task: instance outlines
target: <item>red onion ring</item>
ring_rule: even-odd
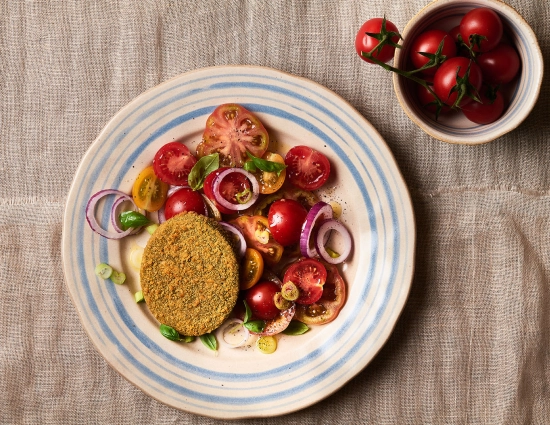
[[[124,194],[124,195],[118,198],[113,204],[111,210],[111,223],[115,230],[120,233],[125,231],[119,226],[119,222],[117,213],[117,209],[123,202],[127,201],[131,203],[133,207],[133,211],[136,211],[144,215],[146,214],[145,210],[138,208],[132,198],[128,195]],[[138,228],[133,228],[134,230],[132,234],[138,233],[141,229],[141,227],[136,227]]]
[[[157,209],[157,216],[158,224],[161,224],[165,222],[166,220],[165,213],[165,209],[163,205],[158,211]]]
[[[179,186],[170,186],[167,193],[167,198],[168,198],[173,194],[180,189],[185,188],[189,188],[189,186],[183,185]]]
[[[343,224],[336,220],[332,219],[322,221],[317,232],[316,241],[315,239],[316,250],[323,260],[331,264],[341,264],[349,256],[352,246],[352,238],[348,231]],[[338,257],[335,258],[331,257],[325,248],[325,244],[328,239],[327,234],[332,231],[335,231],[339,233],[343,240],[343,250]]]
[[[238,257],[241,258],[244,256],[247,246],[246,241],[243,234],[242,233],[237,227],[231,224],[224,222],[219,221],[221,222],[218,223],[225,229],[231,233],[237,236],[240,242],[238,250]]]
[[[124,197],[129,196],[119,190],[111,189],[103,189],[91,196],[86,206],[86,219],[92,230],[100,235],[109,239],[120,239],[130,234],[136,229],[130,228],[125,231],[119,232],[117,231],[111,232],[102,228],[97,221],[95,215],[95,208],[100,199],[109,195],[117,195],[120,197]]]
[[[238,211],[246,209],[255,203],[259,195],[259,185],[255,176],[243,169],[239,168],[228,168],[215,177],[213,182],[212,189],[215,199],[221,206],[234,211]],[[233,204],[225,199],[220,192],[220,185],[224,178],[231,173],[239,173],[244,175],[252,183],[252,195],[250,200],[243,204]]]
[[[302,228],[300,239],[300,249],[301,253],[304,257],[311,258],[316,257],[318,254],[314,246],[310,243],[316,222],[320,219],[332,219],[333,210],[331,206],[323,201],[319,201],[311,208],[307,215]]]

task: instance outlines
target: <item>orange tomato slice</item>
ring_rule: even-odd
[[[283,169],[280,173],[264,171],[260,170],[254,173],[258,181],[260,189],[260,194],[271,194],[275,192],[281,188],[285,180],[286,176],[286,169]],[[265,160],[282,164],[285,164],[284,159],[280,154],[267,151],[261,158]]]
[[[240,276],[240,289],[243,290],[249,289],[257,283],[261,277],[264,269],[264,261],[260,252],[253,248],[247,248],[241,261]]]
[[[152,164],[140,172],[132,188],[132,197],[137,207],[145,210],[151,212],[157,211],[164,205],[169,187],[169,185],[158,178],[154,172]]]

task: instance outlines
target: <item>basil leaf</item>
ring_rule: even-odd
[[[141,227],[147,225],[151,223],[151,221],[141,213],[134,211],[123,211],[119,216],[119,220],[121,224],[121,228],[124,230],[131,228],[136,228]]]
[[[304,323],[296,320],[292,320],[287,328],[281,332],[287,335],[301,335],[307,332],[310,328]]]
[[[245,323],[249,321],[252,315],[251,309],[246,301],[247,300],[243,300],[245,307],[245,314],[243,322]]]
[[[173,341],[180,341],[180,336],[178,332],[173,328],[167,325],[161,324],[160,327],[160,331],[161,333],[164,337]]]
[[[255,333],[259,333],[263,331],[265,327],[265,321],[261,320],[257,320],[253,321],[248,321],[243,324],[248,330]]]
[[[219,168],[219,153],[214,153],[209,155],[204,156],[199,159],[192,168],[188,176],[188,183],[190,187],[194,190],[199,190],[203,188],[204,182],[206,177],[212,172]]]
[[[214,335],[210,333],[205,334],[199,337],[202,343],[208,348],[214,351],[218,350],[217,349],[217,341]]]
[[[278,177],[280,174],[287,166],[283,164],[277,162],[265,160],[257,157],[253,155],[247,151],[246,153],[252,162],[254,166],[263,171],[268,172],[276,172]]]

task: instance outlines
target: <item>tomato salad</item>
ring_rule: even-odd
[[[141,171],[134,183],[131,196],[115,189],[103,190],[93,195],[87,206],[86,216],[91,228],[102,236],[117,239],[132,235],[146,227],[150,234],[163,222],[182,212],[191,211],[215,218],[236,240],[240,274],[240,297],[230,318],[217,332],[222,342],[231,347],[250,345],[253,339],[260,352],[271,353],[277,348],[277,334],[299,335],[308,331],[310,326],[329,323],[337,317],[346,300],[346,284],[337,267],[351,255],[352,239],[347,229],[338,219],[331,205],[320,200],[315,192],[326,184],[331,172],[331,164],[323,153],[304,145],[294,146],[284,155],[270,150],[269,133],[256,115],[238,104],[224,104],[217,107],[208,118],[202,139],[194,154],[181,142],[169,142],[158,150],[149,166]],[[104,230],[95,219],[95,207],[100,198],[109,195],[117,196],[111,211],[111,221],[114,231]],[[192,340],[161,324],[161,334],[170,339],[180,341]],[[212,334],[199,337],[208,348],[217,349],[217,338]],[[111,276],[109,264],[100,264],[95,272],[104,279]],[[139,268],[140,253],[132,249],[130,263]],[[131,205],[126,211],[119,213],[120,205]],[[137,303],[144,300],[139,291],[135,297]],[[336,235],[337,249],[332,246]]]

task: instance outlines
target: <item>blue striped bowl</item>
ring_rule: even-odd
[[[421,107],[416,99],[416,84],[394,73],[393,80],[395,93],[403,109],[412,121],[428,134],[437,139],[450,143],[472,145],[487,143],[517,128],[531,112],[538,98],[543,78],[543,60],[541,51],[534,33],[526,21],[510,6],[498,0],[436,0],[429,4],[411,19],[401,34],[403,38],[402,49],[396,49],[394,66],[400,69],[408,69],[408,61],[411,43],[418,35],[427,29],[434,28],[449,30],[460,23],[461,17],[471,9],[479,7],[489,7],[496,11],[502,19],[506,35],[516,48],[521,59],[521,68],[515,83],[503,93],[508,105],[502,117],[490,124],[482,125],[472,123],[459,113],[441,115],[437,122]]]
[[[317,402],[340,388],[367,365],[389,337],[407,298],[413,273],[415,241],[415,224],[409,194],[391,153],[377,131],[345,101],[327,89],[308,80],[263,67],[228,66],[203,69],[184,74],[145,92],[116,114],[89,149],[79,166],[68,197],[64,217],[62,251],[67,286],[84,328],[100,353],[115,370],[146,393],[165,404],[197,414],[224,419],[274,416],[298,410]],[[336,320],[300,336],[282,336],[275,354],[265,355],[253,349],[234,349],[222,347],[216,352],[210,351],[198,341],[188,344],[173,342],[164,338],[145,304],[136,304],[132,296],[139,288],[139,274],[129,266],[128,253],[143,235],[118,241],[104,239],[91,231],[85,220],[85,206],[91,195],[104,188],[117,188],[129,193],[139,171],[149,164],[157,149],[168,141],[179,140],[194,147],[200,140],[206,119],[216,106],[227,102],[236,102],[255,112],[264,123],[279,150],[283,151],[296,144],[306,144],[324,152],[332,163],[334,171],[322,198],[339,202],[343,207],[342,220],[353,233],[354,249],[342,272],[349,289],[347,301]],[[94,268],[102,261],[128,273],[127,283],[119,286],[95,277]],[[108,224],[109,206],[106,202],[95,214],[104,225]]]

